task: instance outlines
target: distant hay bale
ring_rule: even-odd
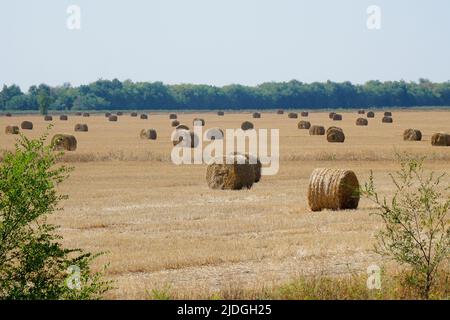
[[[90,113],[85,112],[81,115],[84,117],[90,117]]]
[[[292,112],[288,114],[288,118],[295,119],[299,118],[298,117],[298,114],[293,112]]]
[[[111,113],[107,112],[105,113],[105,117],[107,117],[107,118],[111,116]]]
[[[368,124],[368,120],[364,118],[358,118],[356,121],[356,125],[359,126],[367,126]]]
[[[177,130],[173,141],[172,141],[174,146],[178,145],[185,148],[197,148],[197,147],[199,143],[199,138],[194,132],[185,130]]]
[[[328,142],[333,143],[343,143],[345,140],[345,136],[343,131],[341,128],[332,126],[333,127],[329,127],[326,132],[327,140]]]
[[[261,114],[257,112],[254,112],[252,116],[254,117],[252,118],[261,118]]]
[[[145,139],[156,140],[157,138],[157,133],[155,129],[147,129],[149,130],[142,129],[140,133],[140,137],[141,139]]]
[[[403,134],[403,140],[406,141],[421,141],[422,137],[422,134],[420,130],[414,129],[406,129]]]
[[[248,130],[254,129],[254,126],[252,122],[248,121],[244,121],[241,125],[241,129],[245,131]]]
[[[361,109],[359,111],[358,109],[358,114],[363,114],[361,115],[365,114],[365,110]]]
[[[324,135],[325,133],[325,128],[322,126],[316,125],[314,125],[310,127],[309,132],[310,135]]]
[[[76,138],[72,135],[62,134],[57,134],[52,138],[51,143],[53,146],[53,150],[60,151],[64,150],[67,151],[75,151],[77,148],[77,142]]]
[[[386,111],[385,113],[384,111],[384,116],[387,117],[392,117],[392,112]]]
[[[148,115],[146,114],[141,114],[140,116],[140,120],[141,119],[145,120],[148,119]]]
[[[240,190],[244,188],[250,189],[255,181],[255,174],[253,166],[249,162],[248,158],[242,154],[230,155],[223,157],[221,163],[216,158],[214,162],[208,165],[206,175],[206,180],[209,188],[219,190]]]
[[[12,117],[12,114],[10,113],[6,113],[5,116],[8,117]]]
[[[17,126],[11,125],[9,125],[5,127],[5,134],[19,134],[19,127]]]
[[[324,209],[338,210],[347,209],[357,209],[360,197],[359,194],[359,182],[354,172],[349,170],[320,168],[313,171],[310,178],[308,193],[308,202],[312,211],[320,211]]]
[[[392,117],[386,116],[385,115],[382,119],[382,123],[393,123],[393,121]]]
[[[76,124],[74,128],[74,131],[77,132],[88,132],[88,125],[86,124]]]
[[[309,112],[301,112],[301,116],[304,117],[308,117],[309,116]]]
[[[178,120],[174,120],[171,122],[171,126],[174,127],[176,127],[180,125],[180,122]]]
[[[311,125],[312,124],[308,121],[300,121],[298,124],[298,129],[310,129]]]
[[[375,116],[374,112],[371,111],[367,112],[367,116],[366,114],[367,118],[374,118]]]
[[[434,146],[450,146],[450,134],[444,133],[435,133],[434,135],[433,133],[431,140],[431,144]]]
[[[224,116],[224,112],[222,111],[218,111],[217,114],[219,116]]]
[[[118,120],[118,116],[116,115],[110,115],[108,118],[109,121],[113,122],[117,122]]]
[[[205,134],[207,139],[211,141],[214,140],[223,140],[224,136],[224,132],[219,128],[212,128],[208,130],[207,130]]]
[[[334,112],[330,112],[329,115],[329,119],[333,119],[333,118],[336,113]]]
[[[342,119],[342,115],[340,114],[334,114],[332,120],[335,121],[341,121]]]
[[[53,117],[49,115],[45,115],[44,117],[44,121],[53,121]]]
[[[120,111],[115,114],[118,116],[122,116],[123,114],[124,113]]]
[[[80,116],[83,114],[80,112],[75,112],[75,116]]]
[[[181,124],[177,126],[176,129],[177,130],[189,130],[189,127],[185,125]]]
[[[196,126],[205,126],[205,120],[200,118],[196,118],[194,119],[193,120],[193,125]]]
[[[278,110],[277,111],[278,116],[279,115],[283,115],[284,114],[284,110],[280,109]]]
[[[33,128],[33,123],[30,121],[23,121],[21,124],[21,129],[28,130],[32,130]]]
[[[130,116],[133,117],[137,117],[138,113],[137,115],[137,112],[131,112]]]
[[[62,121],[67,121],[68,120],[68,116],[66,115],[60,115],[59,119]]]
[[[175,114],[170,114],[169,116],[169,120],[170,119],[172,120],[177,119],[177,115]]]

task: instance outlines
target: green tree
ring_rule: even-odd
[[[48,110],[51,102],[50,93],[50,87],[46,85],[42,84],[41,84],[38,89],[37,101],[39,106],[39,110],[42,115],[46,115],[48,114]]]

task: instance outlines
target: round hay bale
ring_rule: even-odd
[[[414,129],[406,129],[403,134],[403,140],[406,141],[421,141],[422,137],[422,134],[420,130]]]
[[[9,125],[5,127],[5,134],[19,134],[19,127],[17,126],[11,125]]]
[[[72,135],[62,134],[57,134],[52,138],[51,143],[53,146],[53,150],[60,151],[64,150],[69,151],[75,151],[77,148],[77,142],[76,138]]]
[[[188,131],[190,130],[188,126],[181,124],[177,126],[176,129],[177,130],[188,130]]]
[[[341,121],[342,119],[342,115],[340,114],[334,114],[332,120],[335,121]]]
[[[261,118],[261,114],[257,112],[254,112],[252,116],[254,118]]]
[[[124,113],[120,111],[115,114],[118,116],[122,116],[123,114]]]
[[[141,139],[145,139],[156,140],[157,138],[157,133],[155,129],[147,129],[149,130],[142,129],[140,133],[140,137]]]
[[[299,114],[295,113],[292,112],[288,114],[288,118],[295,119],[299,118],[298,117],[298,115]]]
[[[108,118],[109,121],[113,122],[117,122],[118,120],[118,116],[116,115],[110,115]]]
[[[84,117],[90,117],[90,113],[85,112],[81,115]]]
[[[145,120],[148,119],[148,115],[146,114],[141,114],[140,116],[140,120],[141,119]]]
[[[111,115],[111,113],[107,112],[105,113],[105,117],[109,118]]]
[[[309,116],[309,112],[301,112],[301,116],[304,117],[308,117]]]
[[[179,145],[180,147],[189,148],[195,148],[198,146],[199,142],[199,138],[194,132],[185,130],[177,130],[173,141],[172,141],[174,146],[175,146]]]
[[[333,119],[333,118],[336,113],[334,112],[330,112],[329,115],[329,119]]]
[[[170,119],[172,120],[177,119],[177,115],[175,114],[170,114],[169,116],[169,120]]]
[[[386,111],[385,113],[384,111],[384,116],[387,117],[392,117],[392,112]]]
[[[176,127],[180,125],[180,122],[178,120],[174,120],[171,122],[171,126],[174,127]]]
[[[433,133],[431,140],[431,144],[434,146],[450,146],[450,135],[446,133],[435,133],[434,135]]]
[[[32,130],[33,128],[33,123],[30,121],[23,121],[21,124],[21,129],[28,130]]]
[[[325,128],[322,126],[316,125],[314,125],[310,127],[309,132],[310,135],[324,135],[325,133]]]
[[[224,136],[224,132],[219,128],[211,128],[205,132],[206,139],[210,141],[215,140],[223,140]]]
[[[279,115],[283,115],[284,114],[284,110],[280,109],[278,110],[277,111],[278,116]]]
[[[229,155],[221,159],[222,164],[217,159],[212,163],[207,166],[206,179],[209,188],[219,190],[240,190],[244,188],[250,189],[255,181],[255,174],[253,166],[249,162],[248,158],[240,154],[235,155]]]
[[[193,125],[196,126],[205,126],[205,120],[200,118],[196,118],[194,119],[193,120]]]
[[[324,209],[338,210],[347,209],[357,209],[360,197],[359,194],[359,182],[354,172],[349,170],[336,169],[320,168],[313,171],[310,178],[308,193],[308,202],[312,211],[320,211]]]
[[[53,121],[53,117],[49,115],[45,115],[44,117],[44,121]]]
[[[75,116],[80,116],[83,114],[80,112],[75,112]]]
[[[361,115],[365,114],[365,110],[361,109],[359,111],[358,109],[358,114],[363,114]]]
[[[342,143],[345,141],[345,137],[344,133],[342,129],[337,127],[329,127],[326,132],[327,140],[328,142],[333,143]]]
[[[86,124],[76,124],[74,128],[74,131],[77,132],[88,132],[88,125]]]
[[[218,111],[217,114],[219,116],[224,116],[224,112],[222,111]]]
[[[8,117],[12,117],[12,114],[10,113],[6,113],[5,116]]]
[[[368,120],[364,118],[358,118],[356,121],[356,125],[359,126],[367,126],[368,124]]]
[[[260,181],[261,177],[262,164],[260,161],[258,157],[248,154],[244,154],[245,157],[250,165],[253,167],[254,171],[255,178],[254,182],[257,183]],[[235,152],[231,154],[232,156],[241,155],[243,155],[242,154],[238,152]]]
[[[308,121],[300,121],[298,124],[298,129],[310,129],[311,125],[312,124]]]
[[[254,124],[249,121],[244,121],[241,125],[241,129],[245,131],[248,130],[250,130],[254,129]]]
[[[375,116],[374,112],[371,111],[367,112],[367,116],[366,114],[367,118],[374,118]]]
[[[68,120],[68,116],[66,115],[60,115],[59,119],[62,121],[67,121]]]
[[[393,123],[393,121],[392,117],[386,116],[382,118],[382,123]]]
[[[133,117],[137,117],[138,113],[136,112],[131,112],[130,116]]]

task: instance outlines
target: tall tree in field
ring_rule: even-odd
[[[38,94],[37,99],[39,107],[39,110],[42,115],[47,115],[50,103],[51,103],[50,94],[50,87],[46,85],[42,84],[41,84],[38,89]]]

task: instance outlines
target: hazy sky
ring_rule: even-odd
[[[417,80],[422,77],[437,81],[450,81],[450,0],[340,0],[82,0],[0,0],[0,85],[16,83],[26,91],[31,84],[46,83],[54,86],[69,81],[74,85],[91,82],[101,78],[140,81],[162,81],[166,83],[204,83],[218,85],[237,83],[253,85],[268,81],[286,81],[294,79],[306,82],[334,80],[360,83],[371,79],[390,80]],[[368,15],[366,11],[369,5],[378,5],[381,9],[381,30],[369,30],[366,25]],[[81,30],[69,30],[66,25],[68,15],[66,11],[69,5],[78,5],[81,10]]]

